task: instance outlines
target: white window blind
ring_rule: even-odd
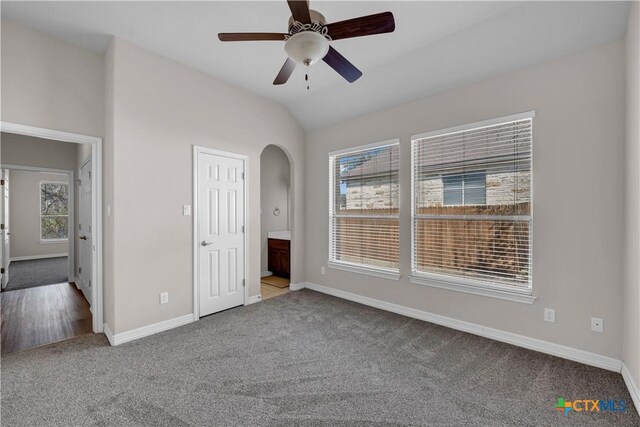
[[[362,267],[394,273],[399,272],[399,144],[394,142],[358,148],[346,152],[330,153],[329,161],[330,167],[329,175],[330,183],[329,215],[330,229],[329,262]]]
[[[412,275],[448,282],[519,291],[530,291],[532,282],[532,210],[531,185],[532,147],[532,114],[528,114],[416,136],[412,141]]]

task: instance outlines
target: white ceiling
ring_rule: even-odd
[[[394,13],[397,27],[394,33],[336,41],[331,44],[365,74],[357,82],[349,84],[322,62],[309,69],[311,90],[306,90],[303,67],[299,66],[285,86],[273,86],[272,81],[286,58],[282,42],[254,42],[220,43],[217,38],[217,32],[285,32],[290,13],[285,0],[252,2],[236,1],[200,2],[1,2],[2,17],[21,22],[61,38],[97,51],[104,51],[112,35],[168,57],[284,104],[294,115],[305,129],[317,128],[513,70],[525,67],[624,37],[629,4],[625,2],[486,2],[311,1],[311,7],[324,14],[328,23],[389,10]]]

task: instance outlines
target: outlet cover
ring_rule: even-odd
[[[555,323],[555,311],[554,309],[546,308],[544,310],[544,321],[552,323]]]
[[[163,292],[161,293],[160,294],[160,304],[164,304],[168,303],[169,299],[168,292]]]
[[[592,317],[591,320],[591,330],[595,332],[603,333],[603,320],[602,318],[598,318]]]
[[[325,267],[323,265],[321,268],[321,274],[324,275],[325,275],[326,271]]]

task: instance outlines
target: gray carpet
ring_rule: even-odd
[[[620,425],[639,426],[640,422],[620,374],[598,369],[345,301],[308,290],[303,290],[210,316],[198,322],[117,347],[109,347],[104,335],[88,336],[2,357],[2,424],[6,426],[76,425],[93,426],[314,425],[341,426],[368,425]],[[559,395],[569,399],[625,399],[630,408],[624,413],[571,413],[566,417],[553,409]]]
[[[34,260],[16,261],[11,262],[9,266],[9,281],[6,288],[2,291],[8,291],[35,287],[66,282],[68,281],[68,257],[59,257],[55,258],[50,258]]]

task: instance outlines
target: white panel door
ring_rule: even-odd
[[[1,282],[1,286],[3,289],[7,286],[9,278],[10,251],[10,240],[9,217],[9,172],[6,168],[1,171],[1,179],[3,180],[2,191],[2,197],[0,198],[2,201],[0,221],[2,225],[1,233],[2,231],[2,256],[1,265],[4,270],[3,271]]]
[[[198,163],[197,189],[198,229],[198,271],[199,315],[203,316],[244,304],[244,160],[200,152],[197,157]]]
[[[78,229],[79,245],[78,252],[79,256],[78,265],[78,280],[80,288],[84,295],[87,301],[91,304],[92,299],[92,285],[91,281],[92,273],[92,228],[91,201],[92,181],[91,161],[87,161],[80,169],[79,204],[78,208],[79,214],[79,224]]]

